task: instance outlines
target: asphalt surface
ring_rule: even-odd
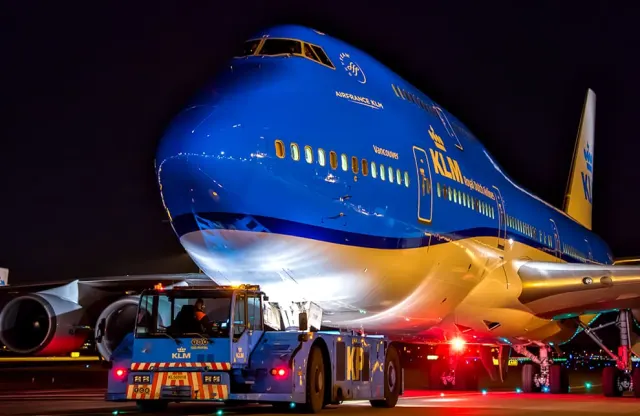
[[[348,402],[342,405],[329,407],[322,413],[330,416],[367,414],[386,415],[398,415],[401,409],[403,414],[428,415],[478,415],[497,416],[526,415],[537,416],[541,414],[553,416],[640,414],[640,400],[632,397],[614,398],[605,398],[597,392],[598,385],[588,392],[582,387],[577,386],[572,389],[572,394],[565,395],[537,394],[524,394],[513,392],[445,392],[423,391],[417,390],[407,391],[395,409],[372,409],[368,402]],[[75,415],[97,416],[102,415],[131,415],[140,414],[133,403],[116,403],[104,402],[104,389],[66,389],[60,390],[25,391],[4,392],[0,393],[0,415]],[[212,404],[171,404],[166,414],[189,415],[211,415],[222,409],[222,415],[275,415],[284,413],[276,413],[271,406],[258,406],[228,407]]]

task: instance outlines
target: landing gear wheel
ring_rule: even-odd
[[[607,397],[621,397],[623,393],[619,386],[619,381],[621,377],[622,373],[620,370],[615,367],[604,367],[602,375],[602,386],[603,394]]]
[[[162,412],[166,410],[168,406],[168,401],[152,400],[140,400],[136,402],[136,404],[139,411],[145,413],[153,413]]]
[[[319,413],[323,408],[325,396],[325,371],[323,355],[320,349],[317,345],[311,346],[311,348],[307,370],[306,393],[306,402],[304,406],[304,410],[309,413]]]
[[[401,371],[399,355],[394,345],[390,345],[385,358],[384,387],[384,395],[385,399],[381,400],[370,400],[372,407],[383,408],[391,408],[395,407],[399,398],[401,385]]]
[[[537,386],[534,380],[536,373],[537,368],[532,364],[524,364],[522,371],[522,388],[523,392],[528,393],[541,392],[541,387]]]
[[[549,375],[549,387],[550,393],[555,394],[564,394],[569,393],[569,386],[568,373],[565,368],[557,364],[553,364],[555,365],[551,365]]]

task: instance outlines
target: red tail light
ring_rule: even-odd
[[[114,371],[116,372],[115,373],[116,377],[121,378],[123,378],[126,374],[126,370],[122,369],[118,369]]]
[[[285,377],[288,373],[287,369],[285,368],[277,368],[271,370],[271,375],[280,378]]]

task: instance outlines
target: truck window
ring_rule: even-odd
[[[246,329],[246,296],[238,294],[236,297],[236,301],[234,310],[233,323],[233,331],[234,339],[239,338]]]
[[[247,309],[248,325],[249,329],[258,331],[263,330],[262,323],[262,315],[261,302],[259,297],[249,297],[248,302]]]

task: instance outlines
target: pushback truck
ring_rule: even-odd
[[[403,377],[398,348],[383,337],[354,332],[320,331],[309,325],[307,311],[299,312],[297,328],[287,330],[280,320],[280,329],[265,326],[265,312],[268,299],[257,285],[234,286],[169,288],[156,287],[141,294],[136,325],[133,333],[129,334],[111,356],[107,395],[107,401],[135,401],[142,411],[163,411],[170,402],[187,402],[265,403],[283,409],[294,409],[317,413],[327,405],[350,400],[369,400],[373,407],[394,408],[403,390]]]

